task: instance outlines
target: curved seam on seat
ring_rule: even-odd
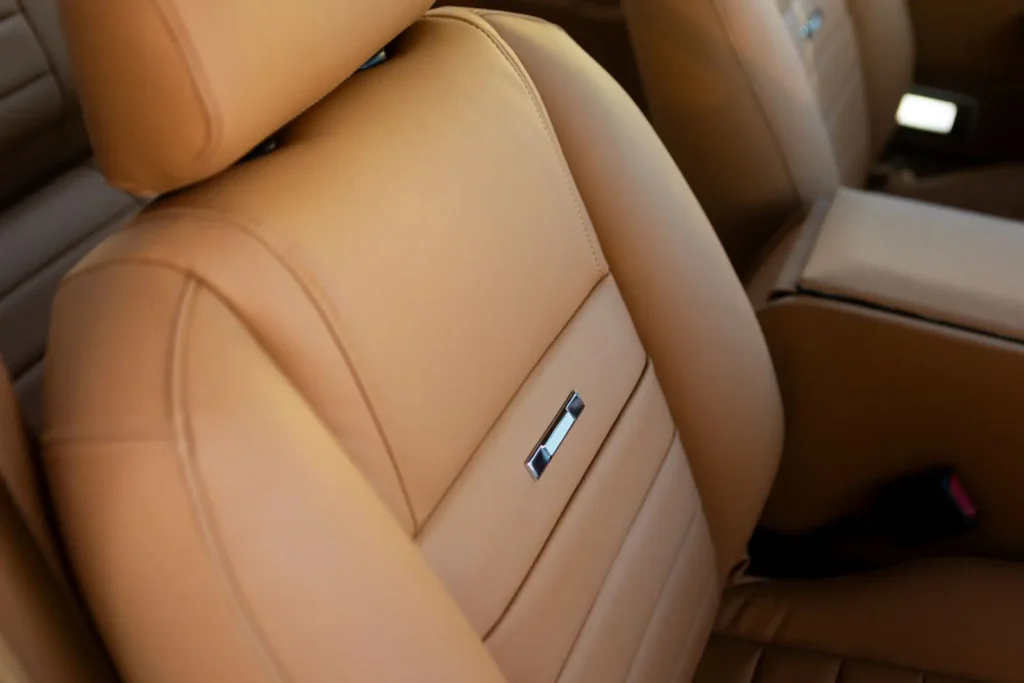
[[[188,82],[198,104],[204,123],[202,144],[190,162],[197,165],[207,160],[222,136],[221,118],[212,111],[215,101],[205,96],[210,90],[205,70],[194,46],[189,39],[188,32],[182,30],[183,22],[173,6],[169,6],[164,0],[147,0],[165,30],[170,43],[186,69]],[[180,177],[164,178],[175,183],[181,181]]]
[[[780,138],[780,127],[776,118],[765,104],[759,90],[755,84],[755,78],[747,66],[739,51],[735,34],[731,24],[724,15],[719,0],[708,0],[727,39],[730,50],[754,98],[757,107],[761,112],[772,134],[772,139],[777,151],[783,160],[787,175],[801,202],[807,201],[802,190],[799,185],[792,167],[793,161],[786,152]]]
[[[227,310],[246,331],[287,383],[305,402],[314,416],[338,444],[342,445],[338,437],[329,426],[328,422],[313,403],[297,385],[285,370],[282,362],[270,349],[264,339],[230,300],[201,273],[153,258],[130,257],[101,263],[79,272],[75,273],[75,277],[97,273],[123,266],[143,266],[159,268],[178,274],[196,281]],[[81,442],[117,440],[120,444],[128,440],[135,442],[149,442],[166,441],[172,437],[146,436],[131,436],[112,434],[50,434],[43,437],[44,442]]]
[[[489,22],[487,18],[494,16],[526,21],[534,24],[550,26],[558,29],[567,34],[564,27],[542,18],[518,13],[513,11],[499,10],[483,8],[465,7],[461,8],[469,11],[478,16],[493,27],[500,35],[500,31]],[[555,2],[550,3],[555,5]]]
[[[185,366],[188,355],[188,328],[191,321],[198,288],[197,281],[189,276],[185,281],[182,297],[173,328],[169,362],[169,375],[170,404],[175,435],[175,452],[187,486],[194,520],[207,548],[207,555],[225,587],[230,602],[238,619],[272,678],[278,681],[290,681],[279,659],[269,646],[268,639],[255,616],[236,577],[227,552],[220,537],[208,493],[196,463],[196,447],[185,385],[187,381]]]
[[[365,405],[393,469],[415,530],[418,524],[415,510],[412,505],[411,498],[390,442],[363,382],[341,338],[340,327],[336,321],[337,315],[329,301],[320,293],[322,289],[314,277],[297,264],[292,264],[265,234],[239,217],[207,209],[166,209],[140,218],[129,230],[157,229],[161,226],[157,223],[160,218],[177,216],[185,218],[197,216],[224,221],[227,225],[213,225],[206,228],[235,229],[262,247],[291,277],[321,320],[335,348],[338,352],[352,377],[361,399]],[[64,278],[66,283],[97,268],[115,263],[111,261],[89,266]],[[153,258],[152,263],[173,267]]]
[[[482,17],[474,14],[491,29],[491,32],[463,15],[441,12],[427,14],[426,18],[437,18],[454,20],[472,27],[484,35],[503,57],[513,70],[532,101],[536,115],[556,153],[557,162],[588,244],[599,276],[603,276],[605,271],[598,254],[595,237],[582,208],[582,200],[556,134],[547,116],[539,94],[526,73],[503,41],[491,33],[498,31]]]
[[[5,299],[32,285],[34,280],[43,276],[62,260],[101,236],[105,231],[114,229],[137,212],[137,208],[129,207],[101,220],[98,224],[91,227],[72,243],[66,244],[58,251],[51,254],[31,271],[20,276],[7,288],[0,287],[0,299]]]

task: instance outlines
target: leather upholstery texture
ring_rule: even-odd
[[[723,575],[740,559],[777,466],[782,420],[775,378],[753,313],[693,195],[632,100],[557,27],[514,15],[435,9],[402,34],[386,63],[355,75],[287,127],[275,151],[158,203],[98,248],[66,279],[56,301],[48,364],[47,468],[72,561],[117,664],[128,678],[152,680],[368,680],[649,681],[691,677],[715,612]],[[587,406],[540,481],[532,480],[523,463],[572,390]],[[104,105],[84,88],[86,109]]]
[[[840,184],[860,188],[895,127],[894,112],[913,75],[913,33],[905,1],[877,0],[704,0],[682,3],[667,0],[624,0],[624,7],[650,103],[652,120],[714,224],[740,275],[746,277],[774,233],[803,205],[833,194]],[[920,191],[923,199],[1020,218],[1024,211],[1007,213],[1005,201],[989,199],[993,177],[981,184],[967,172],[947,179],[941,192]],[[997,178],[1010,196],[1023,175],[1018,168]],[[820,28],[809,37],[800,33],[814,15],[821,18]],[[916,196],[912,187],[894,192]]]
[[[891,178],[885,188],[887,194],[1008,218],[1018,222],[1024,220],[1024,194],[1020,189],[1024,184],[1024,166],[1012,164],[1001,164],[974,168],[934,176],[920,177],[898,174]]]
[[[88,148],[57,13],[56,0],[3,0],[0,4],[0,354],[13,379],[26,421],[37,434],[42,428],[41,378],[51,299],[63,274],[116,226],[139,208],[132,198],[107,187],[102,176],[88,164]]]
[[[862,683],[930,680],[1017,683],[1024,681],[1019,648],[1022,626],[1019,595],[1024,591],[1024,573],[1016,566],[970,559],[911,562],[898,568],[870,574],[821,581],[752,583],[726,591],[713,637],[696,676],[695,683],[746,683],[793,680],[833,683],[841,680]]]
[[[845,0],[831,0],[818,4],[795,0],[779,4],[770,0],[699,0],[684,3],[671,0],[624,0],[623,4],[651,108],[652,121],[696,193],[741,276],[747,274],[764,245],[790,216],[817,198],[831,196],[840,183],[860,185],[868,167],[866,108],[856,40]],[[824,10],[823,30],[813,39],[802,39],[798,29],[817,8]]]
[[[968,679],[936,675],[927,670],[902,668],[853,657],[839,656],[805,648],[776,645],[722,636],[712,636],[694,680],[698,683],[771,683],[798,680],[810,683],[835,683],[842,681],[857,683],[918,683],[923,680],[951,683],[967,683]]]
[[[151,196],[200,181],[226,168],[339,84],[430,5],[428,0],[380,3],[373,0],[324,0],[282,4],[274,12],[264,3],[247,0],[211,3],[204,0],[119,0],[100,3],[61,0],[65,24],[81,91],[86,99],[107,101],[109,107],[86,108],[86,120],[97,158],[111,184],[139,196]],[[124,60],[124,54],[147,54],[145,61]]]
[[[901,98],[914,82],[914,35],[906,0],[622,0],[651,110],[651,119],[710,217],[739,275],[751,280],[764,254],[791,218],[820,199],[830,199],[840,186],[863,188],[873,163],[879,159],[896,127],[895,114]],[[898,177],[883,192],[1024,221],[1019,189],[1024,176],[1021,166],[970,169],[910,182]]]
[[[621,6],[620,0],[475,0],[471,3],[449,2],[438,0],[434,6],[455,5],[470,5],[474,8],[512,12],[539,18],[562,27],[577,44],[597,61],[630,95],[642,110],[646,111],[646,100]]]
[[[5,372],[0,368],[0,539],[0,649],[0,679],[14,683],[115,683],[115,676],[77,607],[60,573],[61,569],[40,499],[40,485],[26,448],[12,391]]]
[[[275,149],[156,202],[90,253],[63,282],[55,302],[47,376],[46,469],[71,564],[116,663],[126,679],[164,683],[195,681],[659,682],[692,680],[714,624],[726,578],[741,560],[780,464],[784,425],[779,387],[757,319],[710,224],[668,153],[629,96],[560,29],[539,20],[502,13],[442,7],[415,21],[391,43],[387,61],[350,76],[281,131]],[[185,35],[204,35],[240,9],[233,0],[216,5],[228,14],[211,17],[184,0]],[[551,428],[565,436],[539,480],[523,466]],[[385,20],[367,23],[366,43],[384,44],[398,31]],[[149,178],[180,171],[176,159],[153,156],[144,165]],[[559,417],[573,391],[586,403],[570,430]],[[83,46],[106,33],[97,13],[76,35]],[[84,87],[87,111],[125,102]],[[148,43],[132,42],[109,53],[146,60]],[[255,119],[241,128],[264,137],[283,121]],[[140,132],[110,128],[105,143],[115,149]],[[398,1],[379,10],[386,19],[409,8]],[[844,600],[825,594],[820,610]]]
[[[980,511],[977,528],[969,534],[901,551],[904,556],[973,553],[1018,560],[1024,557],[1024,506],[1017,483],[1024,477],[1024,461],[1011,455],[1024,447],[1017,414],[1024,401],[1024,356],[1018,343],[897,314],[811,296],[780,298],[759,313],[777,371],[786,411],[787,438],[779,472],[761,522],[779,530],[798,532],[816,528],[862,509],[877,492],[879,483],[938,466],[950,466],[957,472]]]
[[[1019,222],[856,190],[841,189],[836,195],[798,285],[804,290],[850,299],[957,326],[1024,341],[1024,274],[1019,266],[1024,258],[1024,232]]]
[[[57,14],[56,0],[0,0],[0,152],[0,207],[29,191],[53,172],[54,167],[87,155],[88,144],[77,110],[76,87],[70,75],[69,62]]]

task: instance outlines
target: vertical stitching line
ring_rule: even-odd
[[[593,613],[594,608],[607,586],[608,581],[611,574],[622,555],[625,546],[636,525],[639,518],[665,468],[669,457],[678,437],[678,431],[674,431],[662,457],[656,472],[646,488],[644,495],[626,530],[612,559],[606,568],[600,585],[578,627],[557,674],[556,681],[560,680]],[[696,518],[700,514],[696,512],[689,522],[681,543],[685,543],[689,536]]]
[[[577,187],[570,171],[559,141],[549,121],[535,87],[507,48],[491,32],[465,16],[449,13],[437,12],[427,16],[430,18],[450,19],[471,26],[486,37],[512,68],[531,100],[537,117],[556,152],[559,169],[572,201],[579,221],[587,241],[599,276],[605,274],[599,257],[592,228],[589,227],[583,210]],[[486,24],[494,30],[492,24]],[[481,16],[480,21],[487,21]]]
[[[222,132],[221,119],[214,115],[213,107],[216,103],[216,99],[204,97],[204,93],[209,92],[206,73],[201,60],[197,57],[195,47],[188,39],[187,31],[182,31],[183,23],[174,8],[173,4],[169,5],[163,0],[147,0],[163,27],[174,50],[186,68],[189,84],[201,111],[204,123],[202,146],[197,152],[191,163],[199,164],[207,160],[220,140]],[[173,172],[172,176],[180,175]]]
[[[237,581],[211,512],[210,500],[195,462],[196,458],[195,440],[191,425],[189,409],[185,388],[185,368],[188,341],[186,335],[194,308],[198,286],[194,278],[188,277],[185,282],[173,328],[169,362],[169,383],[173,426],[175,435],[175,452],[189,492],[193,518],[206,545],[207,555],[212,562],[214,569],[227,589],[227,596],[249,639],[272,678],[277,681],[289,680],[281,663],[269,647],[268,638],[259,625]]]
[[[644,626],[644,631],[636,650],[632,654],[626,677],[627,682],[631,677],[636,666],[636,661],[651,633],[652,625],[656,616],[658,616],[658,608],[664,595],[668,588],[674,572],[684,560],[691,559],[686,557],[691,541],[698,533],[695,528],[698,518],[703,518],[703,512],[698,504],[688,522],[682,539],[676,552],[676,556],[661,584],[657,598]],[[716,581],[712,581],[701,600],[702,607],[711,594],[717,592]],[[689,634],[695,629],[703,615],[699,609],[689,627]],[[683,642],[689,642],[688,636]],[[675,438],[670,449],[675,445]]]
[[[682,681],[682,674],[690,657],[694,655],[693,648],[698,643],[694,640],[697,628],[706,617],[707,610],[713,603],[712,598],[718,595],[717,584],[717,568],[710,572],[712,585],[705,593],[700,603],[695,619],[690,625],[686,637],[681,641],[689,644],[685,647],[673,672],[672,681]],[[703,650],[706,645],[702,643],[698,654],[703,655]],[[701,657],[697,656],[696,662],[699,663]],[[628,678],[626,683],[630,683]],[[629,674],[632,675],[632,669]]]

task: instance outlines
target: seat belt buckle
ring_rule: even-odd
[[[979,510],[960,478],[951,468],[944,467],[924,471],[904,477],[888,484],[881,490],[875,507],[876,523],[882,530],[901,542],[918,543],[933,541],[972,530],[977,524]]]

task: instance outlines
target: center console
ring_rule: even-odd
[[[750,287],[778,374],[786,412],[787,438],[780,473],[761,521],[775,529],[796,533],[815,529],[865,506],[882,483],[937,466],[952,467],[980,508],[976,531],[945,542],[940,551],[977,553],[1024,559],[1024,223],[844,188],[830,203],[818,204],[767,261]]]

